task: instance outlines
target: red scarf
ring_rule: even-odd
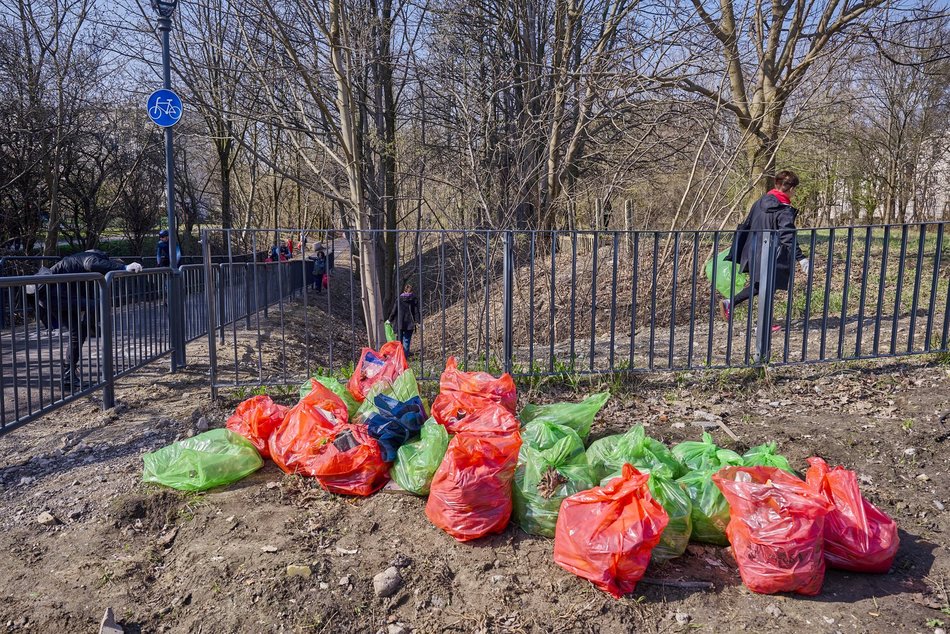
[[[787,205],[790,204],[790,198],[786,192],[783,192],[777,189],[772,189],[767,193],[775,196],[778,200],[780,202]]]

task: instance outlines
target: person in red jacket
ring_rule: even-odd
[[[803,253],[796,239],[795,219],[798,212],[790,203],[800,182],[796,173],[785,169],[775,175],[775,187],[753,204],[748,217],[740,226],[730,253],[725,259],[739,264],[743,273],[752,270],[755,274],[749,285],[736,294],[732,301],[725,299],[720,303],[720,312],[724,319],[729,320],[735,307],[759,293],[759,283],[760,255],[764,246],[764,234],[770,231],[779,241],[773,248],[775,260],[774,281],[771,291],[788,288],[792,269],[797,262],[803,273],[807,274],[810,268],[810,261]],[[773,330],[779,330],[780,326],[773,326]]]

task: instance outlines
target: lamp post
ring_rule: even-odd
[[[169,312],[169,327],[172,347],[171,364],[172,372],[184,365],[184,334],[182,330],[183,318],[183,307],[181,293],[181,283],[178,258],[177,227],[175,208],[173,128],[169,125],[165,129],[166,197],[167,225],[169,234],[169,260],[172,271],[168,302]],[[171,18],[177,8],[178,0],[150,0],[152,9],[158,14],[157,27],[161,37],[162,49],[163,89],[171,90],[170,43]]]

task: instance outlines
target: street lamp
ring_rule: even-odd
[[[175,207],[173,131],[170,125],[164,128],[165,138],[166,180],[166,205],[168,234],[169,262],[172,272],[169,294],[169,329],[172,336],[172,371],[184,365],[183,305],[181,300],[176,221]],[[158,16],[157,27],[161,37],[162,47],[163,88],[171,91],[170,44],[171,18],[177,8],[178,0],[150,0],[151,6]]]

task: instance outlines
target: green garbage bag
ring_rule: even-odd
[[[432,478],[440,465],[446,452],[449,441],[449,434],[445,428],[430,417],[422,426],[419,439],[402,445],[398,449],[396,459],[390,471],[391,478],[402,488],[416,495],[423,496],[428,494]]]
[[[560,506],[564,498],[593,487],[595,483],[590,474],[583,444],[578,435],[570,427],[536,419],[522,430],[522,442],[512,490],[513,505],[512,520],[527,533],[553,538]]]
[[[347,388],[346,384],[333,377],[316,375],[312,378],[326,387],[341,399],[346,406],[348,411],[348,417],[352,420],[361,405],[352,395]],[[312,391],[311,381],[307,380],[299,387],[299,396],[302,399]]]
[[[652,562],[661,562],[681,556],[685,551],[692,534],[692,502],[682,486],[674,480],[672,471],[663,464],[649,471],[648,487],[652,496],[659,502],[669,516],[669,521],[651,555]],[[614,478],[620,476],[621,472],[617,471],[600,482],[602,486]]]
[[[741,271],[741,267],[733,264],[733,263],[724,259],[729,253],[730,249],[726,249],[716,256],[716,289],[723,296],[732,299],[732,279],[735,278],[735,291],[738,292],[747,285],[749,277],[747,273]],[[706,278],[711,282],[713,275],[713,260],[711,259],[706,261],[704,269]]]
[[[709,433],[703,432],[701,441],[685,441],[673,447],[672,452],[676,459],[689,470],[717,470],[721,466],[742,466],[742,457],[733,451],[719,447],[713,443],[712,437]]]
[[[729,545],[725,530],[730,518],[729,506],[725,498],[712,481],[712,475],[719,469],[694,470],[679,478],[676,482],[681,485],[692,503],[691,518],[692,528],[691,539],[694,541],[724,546]]]
[[[390,321],[386,320],[384,325],[385,329],[386,342],[395,341],[397,338],[396,334]]]
[[[795,473],[788,461],[784,456],[776,453],[777,445],[774,441],[754,447],[750,449],[742,455],[743,466],[765,466],[778,468],[793,474]]]
[[[646,435],[643,425],[636,425],[625,433],[602,438],[591,444],[587,451],[587,456],[592,474],[596,481],[600,481],[609,474],[620,471],[624,463],[628,463],[642,471],[649,470],[661,465],[666,466],[675,478],[685,473],[685,469],[663,443]]]
[[[400,402],[405,402],[416,396],[420,396],[417,381],[411,369],[407,369],[398,376],[391,384],[386,381],[380,381],[374,384],[366,394],[366,398],[359,406],[353,419],[365,420],[368,416],[380,412],[375,404],[375,397],[381,394],[385,394]],[[425,411],[429,411],[428,405],[423,398],[423,404]]]
[[[578,435],[582,441],[586,442],[595,416],[604,405],[610,396],[609,392],[604,392],[591,395],[578,403],[557,403],[546,405],[527,405],[520,413],[519,418],[524,425],[537,420],[544,420],[571,427]]]
[[[143,481],[160,484],[184,491],[199,491],[235,482],[259,469],[264,463],[255,446],[242,436],[223,428],[214,429],[143,455]]]

